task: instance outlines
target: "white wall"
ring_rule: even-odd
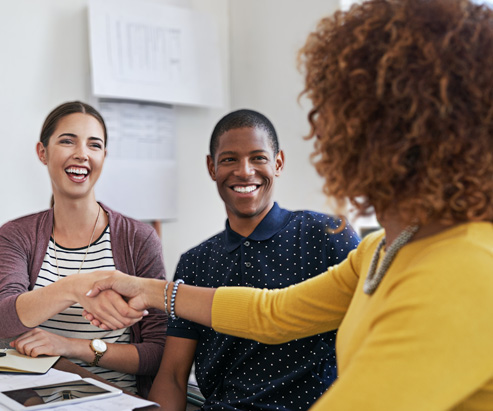
[[[162,223],[163,248],[168,275],[172,276],[180,254],[223,228],[226,216],[223,205],[207,172],[205,163],[210,133],[219,118],[232,109],[248,107],[258,110],[270,117],[277,129],[287,159],[285,172],[278,182],[276,197],[282,206],[294,209],[305,208],[330,212],[321,190],[322,182],[308,161],[312,143],[303,140],[301,136],[307,133],[306,107],[300,107],[295,99],[302,88],[302,76],[296,71],[295,54],[319,18],[334,11],[338,5],[338,0],[146,0],[158,3],[189,7],[211,13],[218,22],[223,73],[226,77],[226,106],[221,109],[177,107],[178,162],[179,166],[178,197],[179,212],[177,221]],[[87,0],[0,0],[0,46],[2,61],[0,65],[0,174],[0,191],[3,197],[0,203],[0,224],[19,216],[47,208],[51,191],[48,174],[35,155],[35,147],[44,118],[52,108],[64,101],[79,99],[94,103],[90,90],[90,72],[87,21]]]
[[[51,188],[47,172],[35,156],[35,147],[44,118],[52,108],[65,101],[80,99],[92,103],[96,102],[91,94],[87,15],[87,0],[0,0],[0,48],[2,60],[0,67],[0,142],[0,190],[2,197],[0,204],[0,224],[22,215],[48,208]],[[163,243],[166,267],[170,276],[174,270],[180,253],[210,235],[223,224],[224,212],[218,201],[215,191],[205,172],[205,156],[210,131],[225,109],[177,108],[178,159],[180,166],[178,199],[180,211],[177,222],[163,225]],[[218,22],[223,72],[226,77],[226,101],[229,102],[229,22],[227,0],[150,0],[159,3],[187,7],[211,13]]]
[[[283,174],[277,182],[276,198],[283,207],[294,209],[310,208],[319,211],[329,212],[325,197],[322,193],[322,180],[316,173],[309,159],[313,143],[302,138],[310,131],[306,117],[308,106],[307,101],[302,108],[297,98],[303,87],[303,78],[297,68],[296,60],[298,51],[303,45],[309,32],[313,30],[321,17],[332,13],[337,9],[338,1],[316,0],[305,1],[293,0],[250,0],[250,1],[231,1],[231,84],[233,109],[247,107],[260,111],[270,118],[277,130],[281,147],[285,151],[286,165]]]
[[[56,105],[68,99],[87,99],[89,88],[89,70],[86,21],[84,0],[73,0],[69,2],[61,0],[20,0],[16,1],[0,0],[0,48],[2,60],[0,67],[0,135],[2,151],[0,149],[0,191],[2,195],[0,206],[0,221],[4,222],[16,216],[47,208],[51,191],[47,174],[35,155],[35,146],[44,117]]]

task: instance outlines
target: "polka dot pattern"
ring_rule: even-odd
[[[224,335],[197,324],[180,319],[168,323],[168,335],[198,340],[195,361],[196,378],[206,399],[203,410],[306,410],[315,402],[336,378],[335,331],[279,345],[266,345],[250,340]],[[182,278],[186,283],[209,287],[228,286],[249,286],[259,288],[282,288],[301,281],[326,271],[329,266],[339,263],[359,242],[358,237],[350,226],[346,226],[339,234],[332,233],[341,223],[340,219],[309,211],[289,212],[276,205],[248,238],[241,237],[226,224],[226,230],[214,236],[182,255],[174,279]]]

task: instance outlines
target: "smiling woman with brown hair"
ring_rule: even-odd
[[[91,302],[83,297],[85,289],[102,274],[93,270],[117,268],[133,275],[164,279],[164,266],[160,241],[152,227],[121,215],[95,200],[94,186],[101,174],[106,154],[107,134],[103,118],[92,106],[76,101],[62,104],[51,111],[44,122],[36,148],[39,159],[48,169],[52,185],[54,204],[50,209],[11,221],[0,228],[0,311],[2,315],[0,338],[16,337],[11,345],[21,353],[35,357],[42,355],[61,355],[126,389],[146,396],[158,368],[164,345],[166,329],[166,315],[155,310],[130,328],[117,319],[114,324],[123,329],[111,332],[102,332],[81,318],[82,306],[74,303],[81,302],[86,307]],[[125,304],[118,294],[111,292],[94,301],[91,309],[97,311]],[[140,320],[143,314],[135,313]]]
[[[342,202],[348,199],[364,214],[373,208],[384,230],[368,235],[343,263],[314,278],[282,290],[265,290],[225,287],[214,290],[175,284],[166,286],[173,301],[172,314],[211,326],[217,331],[273,344],[339,328],[336,346],[339,378],[312,408],[316,410],[492,410],[493,398],[493,95],[493,11],[466,0],[370,0],[321,21],[302,49],[301,61],[306,71],[305,94],[314,105],[308,116],[312,129],[309,137],[316,137],[314,159],[318,171],[325,179],[325,192]],[[141,281],[116,273],[97,283],[91,292],[94,296],[102,289],[111,288],[130,297],[129,303],[133,308],[162,307],[164,283],[150,280]]]

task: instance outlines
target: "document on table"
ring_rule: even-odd
[[[0,388],[3,390],[10,390],[26,388],[32,386],[47,385],[56,383],[74,381],[82,378],[79,375],[62,371],[52,368],[47,373],[42,375],[36,374],[1,373],[0,374]]]
[[[128,411],[132,411],[133,409],[153,405],[157,405],[156,403],[126,394],[123,394],[105,399],[95,400],[78,403],[67,406],[62,406],[47,409],[47,410],[60,411],[105,411],[109,410]]]
[[[58,370],[53,368],[43,375],[39,375],[11,373],[0,373],[0,389],[5,390],[18,389],[32,386],[47,385],[62,382],[75,381],[81,379],[79,375]],[[120,411],[130,411],[134,409],[151,405],[157,405],[156,403],[126,394],[111,397],[111,398],[89,401],[70,405],[70,407],[58,406],[60,407],[46,409],[46,410],[63,411],[105,411],[109,409],[117,409]],[[0,411],[9,410],[0,405]]]

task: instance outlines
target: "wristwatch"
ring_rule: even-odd
[[[99,339],[93,339],[90,344],[90,348],[94,351],[95,355],[94,361],[93,362],[88,365],[90,366],[97,366],[99,361],[103,356],[107,350],[107,345],[103,340]]]

